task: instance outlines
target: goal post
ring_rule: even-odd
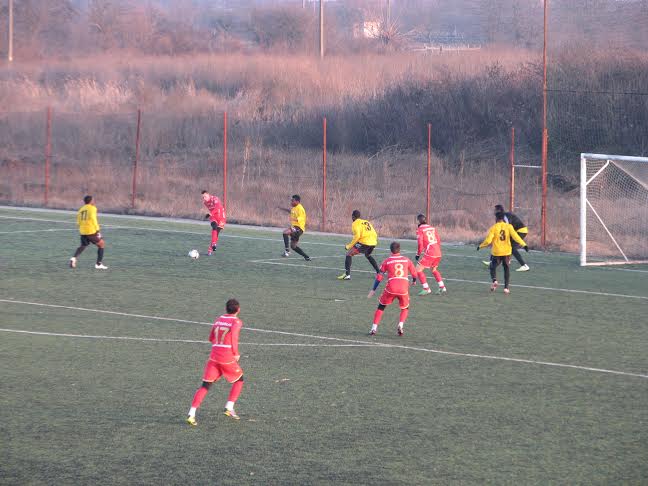
[[[581,158],[580,189],[580,266],[648,263],[648,157],[638,157],[582,153]]]

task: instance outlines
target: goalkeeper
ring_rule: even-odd
[[[504,268],[504,275],[505,279],[504,286],[504,293],[509,295],[510,269],[510,262],[512,251],[511,239],[516,242],[528,252],[528,247],[522,238],[520,237],[511,224],[505,222],[505,216],[504,212],[496,212],[496,222],[489,230],[488,234],[482,243],[477,247],[477,251],[488,246],[492,246],[489,268],[492,281],[491,291],[495,291],[499,284],[496,275],[496,269],[501,263]]]

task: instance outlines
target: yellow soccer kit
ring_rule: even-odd
[[[306,221],[306,213],[304,207],[300,204],[298,204],[290,209],[290,223],[292,227],[296,227],[300,228],[305,233]]]
[[[353,247],[357,243],[368,246],[377,246],[378,237],[377,233],[371,224],[368,220],[360,219],[358,218],[353,222],[352,227],[353,239],[346,247],[347,250]]]
[[[479,246],[479,248],[483,248],[492,244],[492,250],[491,252],[493,256],[508,256],[512,254],[511,238],[512,239],[522,246],[526,246],[527,245],[514,229],[512,225],[502,221],[496,223],[490,228],[487,236]]]
[[[86,204],[79,209],[77,213],[77,222],[79,226],[79,231],[81,235],[91,235],[100,231],[100,226],[97,219],[97,208],[91,204]]]

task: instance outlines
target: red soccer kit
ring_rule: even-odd
[[[203,381],[208,382],[213,382],[218,380],[223,375],[228,382],[233,383],[242,377],[243,371],[238,364],[237,357],[239,356],[238,345],[239,334],[242,327],[242,321],[234,315],[225,314],[219,317],[213,325],[210,334],[209,339],[212,344],[212,349],[210,357],[205,366]]]
[[[405,310],[409,305],[409,285],[410,287],[409,274],[416,275],[416,270],[412,261],[408,258],[399,254],[393,254],[381,263],[380,273],[387,273],[388,277],[388,281],[385,289],[379,299],[379,303],[386,306],[392,303],[395,298],[399,299],[400,308]]]
[[[210,221],[215,222],[217,226],[223,228],[226,222],[225,210],[222,204],[217,196],[211,195],[204,203],[210,214]]]
[[[428,224],[421,224],[417,230],[418,251],[417,252],[418,255],[423,255],[423,257],[419,259],[419,263],[423,266],[428,268],[433,267],[437,267],[440,263],[442,254],[441,249],[441,242],[436,229]]]

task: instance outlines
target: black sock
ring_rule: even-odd
[[[292,249],[294,249],[294,251],[305,258],[308,258],[308,255],[304,252],[303,251],[300,247],[296,246]]]
[[[74,254],[74,256],[75,258],[79,256],[85,249],[87,247],[83,246],[79,246],[81,247],[78,247]]]
[[[494,282],[497,280],[496,275],[496,267],[494,261],[491,261],[489,269],[490,269],[490,275],[492,279],[493,283]]]
[[[510,276],[510,267],[508,264],[504,263],[503,265],[504,267],[505,287],[506,288],[510,287],[509,286]]]
[[[285,246],[285,250],[288,251],[289,251],[289,235],[285,234],[283,234],[283,238]]]
[[[98,248],[97,259],[97,264],[101,264],[103,260],[104,252],[104,248]]]
[[[371,256],[367,256],[367,259],[373,267],[377,273],[380,273],[380,269],[375,259],[370,255]]]
[[[347,255],[345,259],[345,271],[346,275],[350,275],[351,267],[352,257]]]

